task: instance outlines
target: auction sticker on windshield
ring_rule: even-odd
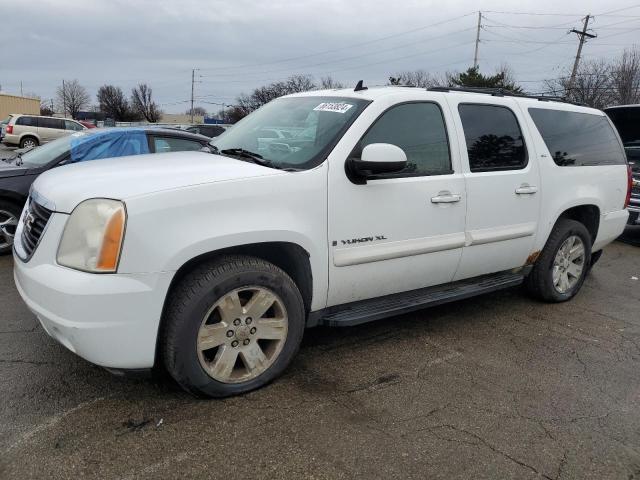
[[[339,103],[325,102],[327,103],[322,103],[313,109],[315,111],[321,111],[341,113],[345,113],[354,106],[352,104],[344,103]]]

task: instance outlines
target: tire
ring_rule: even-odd
[[[295,283],[283,270],[261,259],[245,256],[226,256],[201,265],[182,279],[170,292],[163,322],[161,351],[166,369],[182,388],[196,396],[213,397],[225,397],[244,393],[261,387],[278,377],[290,363],[299,349],[305,326],[305,310],[302,297]]]
[[[39,146],[39,144],[38,140],[34,137],[30,136],[26,136],[21,139],[19,145],[21,149],[24,148],[34,148]]]
[[[13,238],[22,209],[13,203],[0,199],[0,255],[3,255],[11,253],[13,245]]]
[[[541,300],[549,302],[565,302],[575,296],[582,286],[590,268],[591,262],[591,238],[589,232],[583,224],[573,220],[560,218],[554,227],[541,254],[532,271],[525,281],[525,285],[530,294]],[[571,243],[571,239],[578,238],[583,249],[582,258],[582,267],[579,274],[575,275],[578,269],[571,265],[579,265],[578,258],[574,261],[567,260],[564,255],[568,250],[559,253],[560,249]],[[567,284],[563,281],[564,276],[562,272],[567,273]],[[573,248],[570,244],[569,249],[575,248],[578,244],[576,240]],[[576,255],[580,250],[575,250]]]

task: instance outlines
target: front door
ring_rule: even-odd
[[[333,151],[329,159],[329,225],[329,283],[328,302],[329,306],[406,291],[451,281],[458,265],[464,243],[466,198],[457,145],[449,143],[447,129],[451,122],[450,113],[437,102],[413,102],[397,104],[380,100],[364,111],[351,131],[362,131],[351,144]],[[365,185],[351,182],[344,169],[348,156],[358,156],[364,147],[372,143],[389,143],[402,148],[408,157],[408,166],[401,172],[369,179]]]
[[[458,113],[456,120],[460,132],[459,139],[462,154],[467,196],[466,242],[456,280],[510,269],[523,266],[531,255],[538,226],[540,211],[541,186],[538,166],[532,140],[528,133],[522,113],[513,99],[496,97],[488,97],[471,103],[451,101],[452,110]]]

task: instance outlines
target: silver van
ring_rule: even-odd
[[[2,143],[11,146],[18,146],[21,148],[32,148],[72,133],[87,129],[83,125],[76,121],[62,118],[28,115],[18,115],[14,114],[10,115],[8,123],[3,128],[3,132]]]

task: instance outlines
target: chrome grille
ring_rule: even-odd
[[[27,210],[24,215],[21,236],[22,246],[27,256],[31,257],[37,246],[48,222],[52,214],[52,212],[32,199],[29,199]]]

